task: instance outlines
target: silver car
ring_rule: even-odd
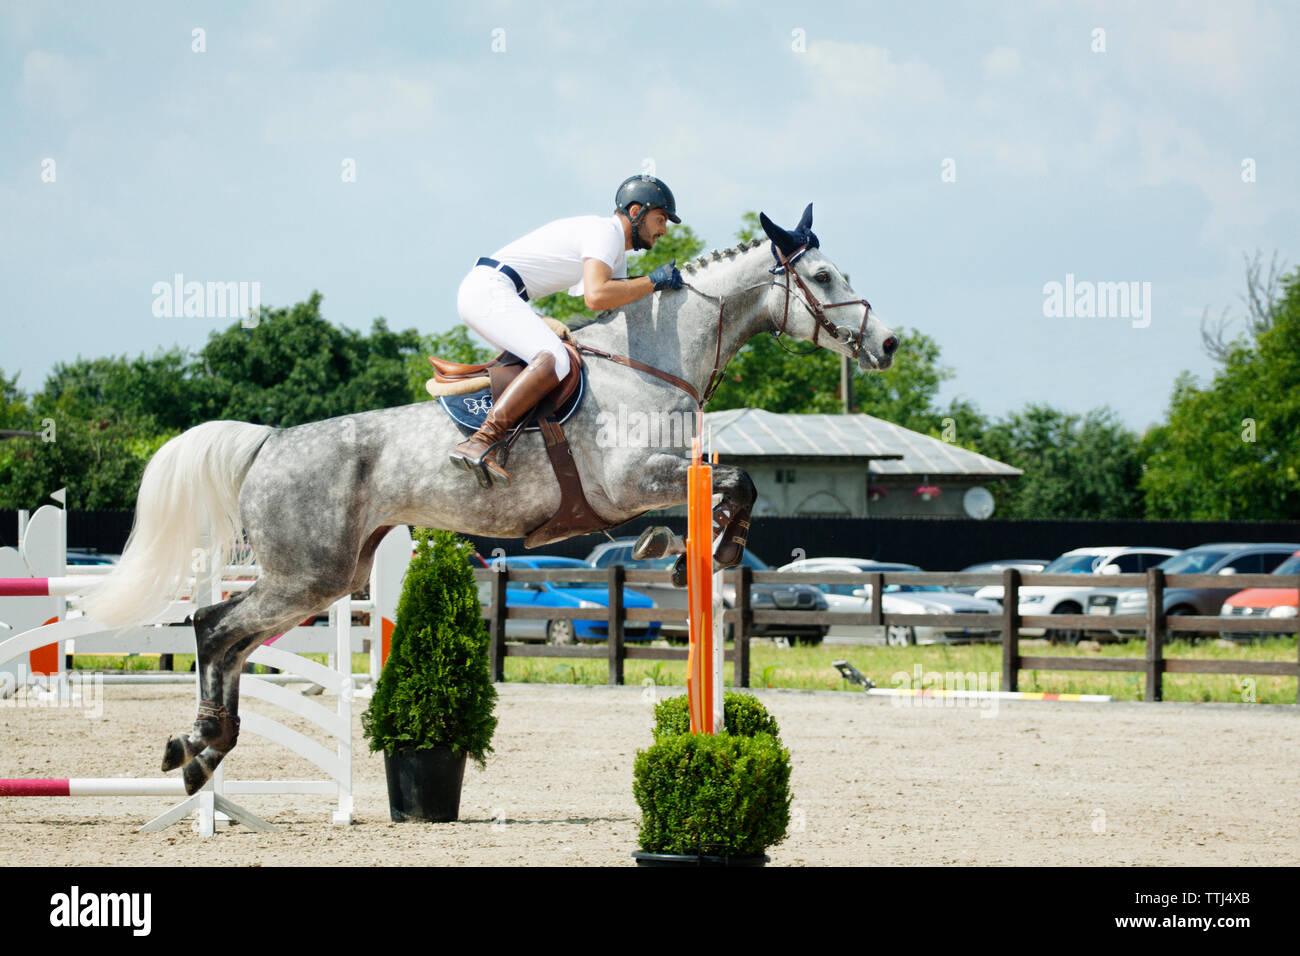
[[[977,598],[934,585],[910,585],[888,584],[884,586],[882,612],[886,614],[944,614],[969,613],[999,615],[1002,609],[997,603]],[[959,627],[894,625],[885,627],[884,642],[892,646],[977,640],[1000,640],[1000,631],[995,627]],[[921,572],[921,568],[910,564],[877,562],[863,559],[841,558],[799,559],[780,568],[783,572],[810,573]],[[871,588],[865,585],[840,585],[820,584],[833,612],[867,613],[872,605]],[[827,636],[829,642],[848,639],[882,639],[878,629],[865,625],[833,625]]]
[[[1163,593],[1163,605],[1166,616],[1191,615],[1218,616],[1225,600],[1241,588],[1232,586],[1232,576],[1238,574],[1268,574],[1300,548],[1300,543],[1220,543],[1204,545],[1189,549],[1157,565],[1167,574],[1210,574],[1224,576],[1224,588],[1166,588]],[[1142,615],[1147,611],[1147,594],[1144,588],[1098,589],[1089,596],[1086,613],[1098,615]],[[1113,630],[1110,634],[1123,638],[1142,632]]]
[[[818,588],[801,584],[767,584],[751,583],[750,601],[752,610],[820,612],[828,610],[828,599]],[[632,559],[631,554],[637,539],[629,537],[599,544],[587,557],[587,562],[594,567],[604,568],[616,563],[638,570],[668,570],[676,560],[675,556],[644,560]],[[785,624],[766,623],[753,625],[751,637],[780,636],[812,644],[821,643],[829,628],[823,624]],[[687,590],[666,584],[639,583],[634,587],[653,598],[656,607],[685,610],[687,604]],[[688,635],[685,622],[663,621],[661,632],[665,637],[686,639]],[[773,569],[747,549],[742,558],[744,564],[757,572]],[[727,582],[722,589],[723,606],[728,609],[734,606],[735,586]],[[731,640],[733,632],[732,624],[727,624],[724,629],[725,639]]]

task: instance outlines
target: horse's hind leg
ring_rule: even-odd
[[[190,734],[175,735],[167,742],[162,767],[165,772],[183,765],[186,793],[193,794],[208,781],[226,754],[238,743],[239,675],[249,655],[267,639],[281,633],[340,596],[321,589],[287,588],[264,578],[247,591],[228,601],[199,609],[194,616],[200,696],[199,712]]]

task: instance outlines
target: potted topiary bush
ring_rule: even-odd
[[[763,851],[785,839],[789,823],[789,753],[781,745],[778,725],[758,700],[749,694],[727,692],[724,697],[724,732],[714,735],[689,733],[689,703],[685,694],[667,699],[656,706],[655,744],[637,754],[634,769],[634,794],[641,809],[640,852],[633,854],[639,866],[762,866],[769,860]]]
[[[384,750],[392,820],[456,821],[466,759],[470,758],[483,767],[496,724],[493,711],[497,695],[489,674],[489,642],[470,562],[473,546],[457,535],[441,530],[415,529],[417,545],[406,574],[396,614],[389,656],[361,725],[373,751]]]

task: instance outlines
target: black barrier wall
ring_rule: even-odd
[[[1179,549],[1212,542],[1300,542],[1300,522],[1168,522],[1056,520],[993,520],[889,518],[767,518],[753,519],[749,542],[751,550],[766,562],[777,566],[798,557],[847,557],[906,562],[934,571],[956,571],[978,562],[1006,558],[1053,558],[1067,550],[1088,546],[1161,546]],[[130,530],[132,513],[111,511],[69,512],[69,546],[119,554]],[[507,555],[539,553],[585,558],[595,546],[606,539],[604,535],[587,535],[554,544],[537,552],[526,552],[520,539],[471,538],[480,554],[490,558],[495,548]],[[685,518],[645,516],[610,531],[617,537],[634,536],[652,524],[665,524],[683,533]],[[0,511],[0,545],[16,545],[16,511]]]

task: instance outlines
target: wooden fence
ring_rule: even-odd
[[[732,625],[734,644],[725,657],[733,666],[733,686],[749,687],[750,635],[755,624],[818,624],[883,628],[893,626],[991,627],[990,615],[980,613],[908,615],[883,613],[879,599],[864,613],[755,609],[750,598],[753,583],[868,586],[878,596],[885,585],[1003,586],[1004,598],[999,623],[1002,636],[1002,690],[1018,691],[1020,670],[1137,672],[1146,674],[1145,701],[1162,701],[1162,681],[1165,673],[1239,674],[1297,677],[1297,701],[1300,702],[1300,655],[1293,661],[1263,661],[1165,658],[1165,633],[1300,633],[1300,619],[1164,615],[1164,590],[1169,587],[1298,587],[1300,577],[1279,579],[1279,575],[1167,575],[1156,567],[1140,575],[1023,574],[1010,568],[1000,574],[966,574],[945,572],[855,573],[754,571],[743,566],[726,572],[726,580],[737,588],[734,606],[724,613],[724,623]],[[491,583],[490,598],[484,609],[491,639],[491,670],[494,681],[504,680],[504,661],[507,656],[607,659],[609,685],[623,684],[626,660],[687,660],[688,649],[629,645],[624,638],[625,621],[686,622],[686,609],[623,607],[623,585],[669,584],[668,571],[627,570],[620,564],[604,569],[475,569],[475,579]],[[1140,615],[1019,615],[1018,594],[1022,585],[1114,588],[1144,587],[1147,595],[1146,612]],[[1143,658],[1109,658],[1020,654],[1021,627],[1091,631],[1129,631],[1145,633],[1146,646]],[[608,585],[608,608],[507,607],[507,582],[562,581]],[[506,642],[506,619],[557,620],[561,619],[606,620],[609,629],[605,645],[525,645]]]

